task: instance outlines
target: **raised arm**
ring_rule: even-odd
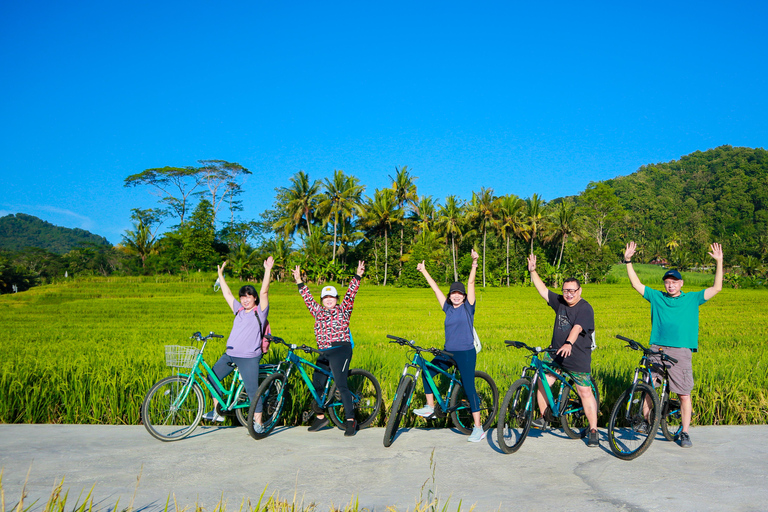
[[[635,242],[631,241],[626,245],[624,253],[624,262],[625,262],[629,279],[632,286],[641,296],[644,296],[645,286],[640,281],[632,265],[631,259],[635,252],[637,247]]]
[[[312,315],[316,316],[321,307],[319,303],[316,302],[309,291],[308,287],[304,284],[301,278],[301,272],[300,267],[298,264],[292,271],[295,281],[298,286],[299,292],[307,307]]]
[[[544,283],[541,279],[536,271],[536,256],[532,253],[528,258],[528,269],[531,276],[532,282],[537,290],[541,296],[545,301],[549,301],[549,291]]]
[[[233,303],[234,297],[226,281],[224,274],[224,269],[228,261],[224,261],[221,266],[217,265],[218,275],[220,287],[223,296],[227,302],[229,307],[234,311]]]
[[[436,297],[440,305],[441,309],[443,308],[446,300],[446,297],[437,285],[426,269],[424,260],[423,262],[417,264],[417,270],[422,273],[435,294]]]
[[[723,253],[721,245],[717,243],[713,243],[710,247],[710,252],[708,253],[716,262],[716,270],[714,283],[712,287],[705,289],[704,294],[705,300],[709,300],[722,290],[723,274]]]
[[[265,273],[260,292],[260,307],[261,311],[265,311],[268,306],[268,295],[269,287],[271,279],[271,273],[274,263],[274,258],[270,255],[264,262]]]
[[[475,288],[476,270],[477,272],[479,254],[473,248],[471,252],[472,261],[471,270],[468,281],[467,286],[467,302],[474,306],[476,297],[475,292]]]

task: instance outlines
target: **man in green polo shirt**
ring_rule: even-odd
[[[677,437],[681,447],[687,448],[693,446],[688,432],[692,413],[691,392],[694,386],[691,354],[698,350],[699,307],[721,291],[723,278],[723,253],[720,244],[711,243],[709,255],[716,261],[716,272],[713,286],[697,292],[683,293],[682,289],[684,282],[679,272],[673,269],[666,272],[663,277],[665,293],[645,286],[641,283],[632,265],[631,259],[636,250],[636,242],[630,242],[625,248],[624,259],[631,284],[635,290],[651,303],[651,312],[652,326],[650,342],[653,350],[663,349],[666,354],[679,361],[669,369],[670,383],[670,391],[677,394],[681,403],[682,432]]]

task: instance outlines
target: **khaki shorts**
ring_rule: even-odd
[[[676,364],[666,361],[669,377],[669,390],[679,395],[690,395],[694,387],[694,381],[692,367],[692,352],[689,348],[671,347],[652,345],[650,348],[655,351],[662,349],[664,353],[678,361]],[[652,366],[652,374],[655,382],[660,382],[662,377],[662,373],[655,370],[656,365],[661,365],[661,361],[659,356],[650,356],[650,361],[656,364]]]
[[[577,372],[572,372],[565,370],[565,371],[572,376],[574,381],[576,385],[584,387],[590,387],[592,384],[591,373]],[[554,362],[550,354],[545,352],[540,355],[540,360],[541,360],[549,364],[554,368],[561,368],[558,364]]]

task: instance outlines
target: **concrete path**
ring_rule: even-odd
[[[230,512],[238,512],[244,497],[255,502],[264,489],[292,502],[315,503],[320,511],[347,504],[356,497],[361,510],[386,511],[388,506],[413,510],[420,496],[425,503],[435,494],[446,511],[467,510],[475,503],[475,511],[508,510],[603,510],[747,511],[768,510],[768,426],[698,427],[690,430],[694,448],[685,450],[659,436],[643,456],[628,463],[612,456],[602,431],[600,449],[588,449],[583,441],[567,440],[561,431],[534,432],[517,453],[506,456],[499,451],[493,436],[479,444],[466,443],[466,437],[450,429],[402,430],[390,449],[382,446],[383,428],[365,429],[353,438],[344,438],[340,430],[331,429],[309,434],[306,427],[282,428],[260,442],[251,439],[243,427],[200,427],[190,438],[169,444],[155,440],[140,426],[0,425],[0,463],[6,510],[18,501],[29,470],[25,506],[40,499],[33,510],[40,510],[56,482],[64,477],[64,489],[69,489],[68,512],[80,493],[93,489],[97,511],[112,509],[119,498],[119,509],[128,506],[140,475],[133,509],[155,511],[163,508],[169,496],[175,497],[180,506],[198,504],[210,511],[223,496]]]

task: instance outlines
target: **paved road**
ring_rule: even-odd
[[[7,510],[17,501],[31,466],[25,505],[48,497],[55,481],[65,478],[64,489],[70,489],[70,505],[82,490],[92,488],[98,510],[112,508],[119,497],[121,507],[128,505],[140,476],[133,508],[152,512],[163,508],[169,495],[175,496],[181,506],[198,503],[210,511],[223,495],[230,510],[239,510],[243,498],[257,499],[263,490],[306,504],[314,502],[320,511],[348,503],[355,496],[362,510],[385,511],[388,506],[412,510],[420,495],[435,491],[442,505],[448,500],[448,511],[467,510],[474,503],[477,511],[505,510],[586,510],[595,511],[696,510],[768,510],[768,426],[698,427],[690,431],[695,446],[687,451],[659,437],[642,457],[629,462],[616,459],[607,448],[603,431],[599,450],[587,448],[583,441],[568,440],[560,431],[541,433],[535,430],[517,454],[502,455],[492,438],[475,445],[451,429],[403,430],[389,449],[382,446],[383,428],[366,429],[353,438],[344,438],[341,431],[333,429],[308,434],[306,427],[282,428],[263,441],[253,441],[242,427],[202,427],[189,439],[165,444],[150,437],[142,426],[0,425],[0,463]]]

